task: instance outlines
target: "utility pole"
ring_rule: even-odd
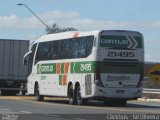
[[[39,21],[46,27],[46,29],[50,30],[50,27],[41,19],[29,8],[26,4],[25,4],[20,3],[16,5],[21,6],[23,6],[27,8]]]

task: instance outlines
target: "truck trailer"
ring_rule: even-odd
[[[28,71],[28,67],[23,65],[23,57],[25,53],[29,50],[29,40],[20,40],[4,39],[0,39],[0,87],[1,95],[15,95],[20,91],[23,93],[21,94],[25,94],[26,90],[26,86]]]

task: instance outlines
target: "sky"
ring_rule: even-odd
[[[55,23],[62,27],[73,27],[81,31],[88,31],[105,29],[108,30],[135,30],[140,32],[144,35],[145,53],[145,61],[156,62],[160,62],[160,4],[160,0],[1,0],[0,7],[0,39],[15,39],[32,40],[42,35],[46,34],[44,25],[27,9],[23,6],[17,6],[18,3],[22,3],[25,4],[48,25],[50,26]]]

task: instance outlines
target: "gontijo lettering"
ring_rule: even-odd
[[[127,45],[129,44],[129,41],[127,40],[113,40],[109,39],[111,40],[107,39],[101,39],[101,43],[104,44],[114,44]]]
[[[56,72],[56,64],[38,64],[37,67],[37,73],[40,74],[51,74]]]
[[[52,72],[53,70],[53,66],[51,65],[43,65],[45,66],[41,66],[41,71],[44,72]]]

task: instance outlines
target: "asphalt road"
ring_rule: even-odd
[[[7,119],[5,118],[10,118],[6,120],[58,120],[103,120],[119,118],[128,120],[129,119],[143,118],[150,114],[156,119],[160,119],[160,104],[158,103],[152,102],[132,101],[128,102],[126,107],[112,107],[104,106],[103,102],[90,101],[88,105],[83,106],[73,105],[69,105],[67,100],[62,98],[47,98],[42,102],[38,102],[34,100],[34,97],[30,96],[9,96],[11,97],[0,96],[0,115],[1,114],[0,119],[5,120]],[[155,114],[159,114],[158,116],[155,116]],[[150,115],[148,118],[151,117]]]

